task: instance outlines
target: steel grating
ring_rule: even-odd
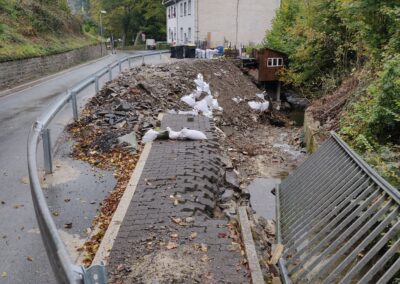
[[[400,193],[384,180],[342,141],[337,134],[333,133],[331,138],[315,153],[284,181],[276,190],[277,204],[277,240],[286,247],[279,263],[284,283],[400,283],[400,249]]]

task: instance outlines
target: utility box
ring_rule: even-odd
[[[156,43],[155,39],[146,39],[146,49],[151,50],[155,50],[156,48]]]

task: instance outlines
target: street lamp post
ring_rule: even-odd
[[[103,32],[102,18],[102,14],[106,14],[107,12],[104,10],[100,10],[100,31],[101,41],[103,41]],[[101,44],[101,55],[104,55],[102,54],[103,46],[103,42]]]
[[[100,36],[103,37],[103,31],[102,18],[102,14],[106,14],[107,12],[104,10],[100,10]]]

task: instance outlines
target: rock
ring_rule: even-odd
[[[287,96],[287,101],[290,105],[296,109],[304,109],[309,105],[309,101],[305,98],[303,98],[292,96]]]
[[[239,189],[239,180],[237,172],[234,170],[230,170],[225,172],[225,182],[230,186],[236,189]]]
[[[117,111],[128,111],[132,108],[130,104],[123,100],[120,100],[120,102],[115,109]]]
[[[226,203],[232,200],[233,200],[234,196],[234,191],[229,189],[228,189],[222,194],[221,198],[221,202],[224,203]]]
[[[234,168],[233,167],[231,159],[227,158],[229,157],[223,156],[221,159],[222,163],[224,164],[226,169],[230,170]]]
[[[132,150],[136,151],[138,147],[136,136],[135,132],[132,132],[130,133],[118,138],[118,144],[127,143]]]

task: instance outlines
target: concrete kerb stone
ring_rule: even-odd
[[[132,175],[125,191],[114,215],[97,251],[93,261],[93,264],[107,263],[108,257],[113,246],[115,240],[118,234],[120,227],[128,209],[137,187],[152,146],[152,142],[148,142],[145,146],[142,152],[139,160]]]
[[[249,265],[251,275],[252,283],[255,284],[263,284],[265,283],[259,262],[250,226],[247,213],[247,207],[243,206],[238,208],[239,217],[239,221],[247,258]]]

